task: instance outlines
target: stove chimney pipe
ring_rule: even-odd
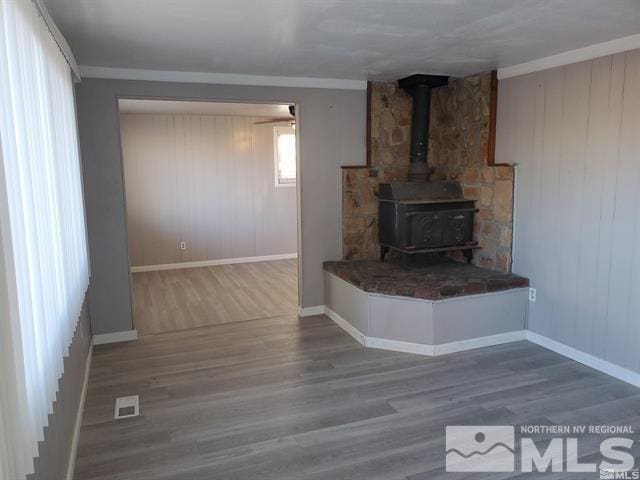
[[[427,160],[431,89],[432,88],[448,84],[448,76],[443,76],[416,74],[399,80],[398,83],[401,88],[405,90],[413,97],[412,112],[410,156],[410,162],[409,181],[428,181],[430,173]]]

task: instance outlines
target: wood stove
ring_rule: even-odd
[[[400,252],[406,266],[428,254],[453,251],[462,251],[471,263],[473,250],[479,248],[473,237],[474,214],[478,211],[475,207],[475,200],[464,198],[461,186],[458,181],[429,181],[430,170],[427,163],[430,93],[431,88],[447,84],[448,77],[428,75],[413,75],[399,81],[400,87],[405,89],[413,96],[409,182],[381,183],[379,187],[379,239],[382,261],[390,249]]]
[[[405,264],[413,262],[411,256],[419,254],[454,251],[459,250],[463,251],[468,261],[471,261],[473,249],[478,248],[478,244],[473,239],[474,214],[476,210],[474,200],[464,198],[460,184],[454,181],[442,182],[403,182],[380,184],[379,225],[379,239],[381,247],[381,260],[391,248],[402,253]]]

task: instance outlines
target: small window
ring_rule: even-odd
[[[293,127],[289,126],[274,126],[274,146],[275,168],[275,183],[276,187],[289,186],[296,186],[296,152],[295,131]]]

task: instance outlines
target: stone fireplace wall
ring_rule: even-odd
[[[482,248],[474,252],[474,263],[480,266],[501,271],[510,271],[511,264],[513,198],[513,166],[492,165],[493,159],[489,158],[490,117],[491,113],[491,73],[451,81],[447,86],[432,91],[428,158],[431,166],[435,168],[434,179],[444,179],[458,180],[463,188],[465,197],[476,199],[479,210],[474,228],[474,237]]]
[[[378,258],[378,203],[377,199],[379,183],[407,179],[409,169],[409,150],[411,115],[411,97],[393,83],[370,83],[369,90],[368,166],[343,167],[343,256],[347,259],[365,259]]]
[[[494,166],[490,155],[491,73],[451,81],[448,86],[432,90],[428,159],[430,166],[435,168],[434,179],[455,179],[461,182],[467,197],[478,200],[477,205],[480,210],[476,217],[474,236],[482,248],[474,253],[474,263],[494,270],[509,271],[511,267],[512,214],[513,206],[513,168],[509,166]],[[343,168],[343,256],[347,259],[367,259],[378,258],[378,208],[377,195],[379,182],[404,181],[408,177],[411,112],[411,98],[394,83],[370,83],[369,157],[367,166]]]

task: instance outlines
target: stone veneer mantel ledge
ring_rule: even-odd
[[[435,301],[448,298],[528,287],[529,279],[513,274],[493,271],[464,263],[444,258],[434,264],[404,268],[398,261],[391,260],[383,262],[370,260],[332,261],[324,262],[324,270],[368,293],[417,298]]]

